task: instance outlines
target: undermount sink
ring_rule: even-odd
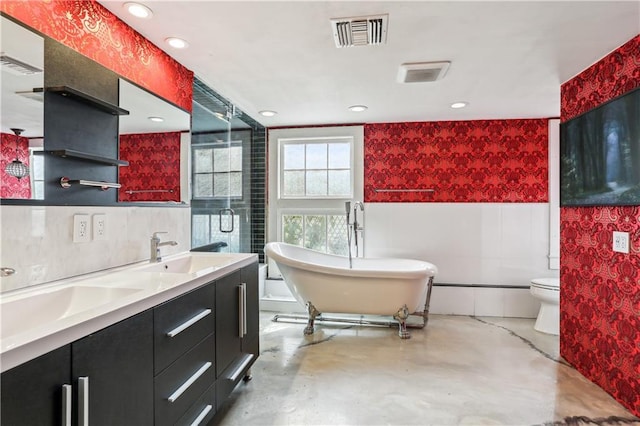
[[[0,337],[4,339],[18,333],[58,320],[62,319],[130,295],[141,290],[131,288],[87,286],[78,285],[55,290],[1,303],[0,308],[1,325],[0,330]]]
[[[147,272],[160,272],[171,273],[194,274],[211,271],[229,264],[237,260],[235,256],[222,254],[208,255],[200,255],[190,254],[190,255],[147,265],[142,267],[141,270]]]

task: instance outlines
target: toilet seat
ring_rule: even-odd
[[[538,278],[531,280],[531,286],[544,289],[555,291],[559,291],[559,278]]]

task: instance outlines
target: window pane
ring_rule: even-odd
[[[327,144],[307,144],[306,147],[306,169],[327,169]]]
[[[229,161],[230,161],[229,154],[229,148],[217,148],[213,150],[213,167],[215,172],[226,172],[230,170],[230,166]]]
[[[347,233],[346,215],[328,215],[327,236],[327,252],[332,254],[348,256]]]
[[[344,169],[346,168],[350,168],[350,143],[335,143],[329,145],[329,168],[340,168]]]
[[[283,215],[283,242],[299,246],[303,246],[303,219],[301,215]]]
[[[231,172],[227,175],[229,175],[229,183],[230,195],[233,197],[242,197],[242,172]]]
[[[283,181],[283,196],[305,196],[304,185],[304,171],[285,171]]]
[[[304,162],[305,144],[288,144],[284,146],[283,160],[284,170],[299,169],[304,169]]]
[[[327,195],[327,172],[323,170],[324,171],[306,171],[306,195],[311,196],[320,196]]]
[[[350,170],[329,170],[328,174],[329,178],[328,185],[328,195],[335,196],[351,196],[350,185]]]
[[[230,181],[228,173],[214,173],[213,192],[214,197],[225,197],[229,196],[229,191]]]
[[[326,216],[313,216],[309,215],[304,217],[305,221],[304,232],[304,247],[315,250],[322,251],[326,251]]]
[[[213,171],[213,167],[212,156],[213,154],[212,149],[194,149],[194,173],[204,173]]]
[[[194,197],[211,197],[214,195],[213,191],[213,187],[212,174],[198,174],[194,176]]]
[[[33,176],[35,180],[44,180],[44,156],[40,155],[35,155],[31,157],[32,163],[32,168],[34,172]]]
[[[230,161],[229,163],[231,171],[242,171],[242,146],[235,146],[230,148]]]

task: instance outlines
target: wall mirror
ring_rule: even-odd
[[[2,107],[0,113],[0,123],[2,135],[2,152],[1,177],[2,191],[0,197],[6,203],[55,205],[64,203],[49,196],[45,200],[44,189],[44,115],[45,103],[42,89],[44,85],[45,41],[43,37],[36,34],[28,28],[2,16],[1,27],[2,73],[0,82]],[[181,141],[188,140],[186,136],[190,130],[190,114],[138,86],[123,79],[119,79],[119,107],[129,111],[129,115],[119,117],[118,130],[120,134],[152,134],[176,132],[182,132]],[[19,179],[6,173],[5,166],[17,158],[29,167],[29,174]],[[178,192],[182,184],[186,189],[187,170],[186,166],[180,166],[177,179],[179,183],[172,192]],[[11,129],[24,129],[18,138]],[[125,201],[148,201],[154,198],[130,199]],[[149,117],[160,117],[163,121],[151,121]]]
[[[2,136],[2,180],[2,198],[40,200],[44,198],[43,183],[44,176],[42,156],[37,154],[43,147],[44,96],[41,90],[44,83],[44,39],[26,28],[2,16],[1,23],[1,100],[0,124]],[[18,178],[6,173],[5,168],[8,163],[12,163],[15,158],[29,167],[29,172],[26,176]],[[12,129],[22,129],[18,138]]]

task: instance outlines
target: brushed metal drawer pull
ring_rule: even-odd
[[[71,414],[72,406],[72,386],[68,384],[64,384],[62,387],[62,426],[71,426],[72,412]]]
[[[168,397],[168,401],[171,403],[175,402],[202,374],[212,366],[212,362],[207,362],[197,371],[188,379],[177,389]]]
[[[182,324],[170,331],[165,334],[171,338],[175,336],[194,324],[203,318],[211,314],[212,310],[210,309],[205,309],[205,310],[196,315]]]
[[[89,426],[89,376],[78,377],[78,426]]]
[[[229,379],[229,380],[234,381],[236,380],[245,368],[251,361],[254,357],[254,354],[249,354],[245,355],[244,359],[240,366],[235,370],[233,374]]]
[[[198,416],[191,424],[191,426],[198,426],[211,410],[212,409],[212,405],[207,405]]]

